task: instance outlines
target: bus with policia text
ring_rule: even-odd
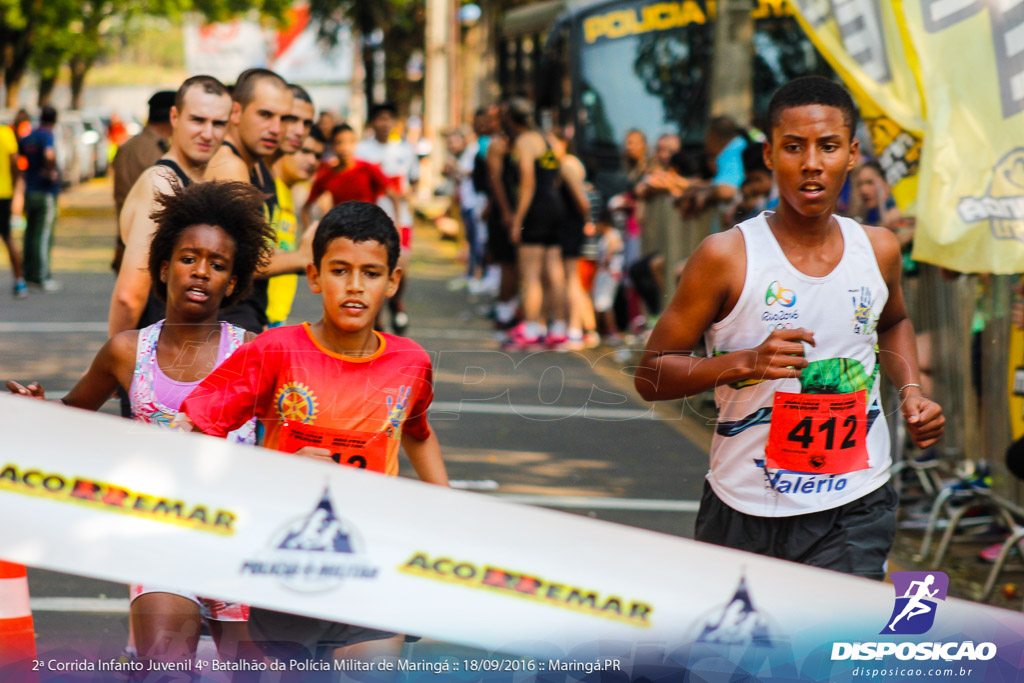
[[[548,0],[519,6],[506,13],[499,26],[498,79],[503,96],[527,96],[536,103],[541,127],[562,126],[572,133],[574,153],[585,163],[592,181],[606,196],[625,189],[620,150],[627,131],[636,128],[646,135],[650,148],[661,133],[678,133],[686,150],[699,155],[709,114],[715,0]],[[802,31],[785,0],[750,0],[754,22],[752,79],[754,117],[763,114],[774,89],[794,77],[811,74],[831,76],[833,72]]]

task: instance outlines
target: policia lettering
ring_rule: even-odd
[[[211,511],[208,506],[186,504],[185,502],[141,493],[107,483],[80,477],[69,477],[56,473],[48,473],[33,469],[20,470],[16,465],[6,464],[0,472],[0,489],[23,494],[47,498],[58,501],[76,503],[95,509],[140,517],[163,523],[169,523],[219,535],[233,535],[236,515],[224,510]]]
[[[716,0],[676,0],[678,1],[652,3],[642,7],[626,6],[589,17],[583,22],[584,40],[589,45],[601,39],[612,39],[687,26],[693,24],[702,25],[715,16]],[[758,0],[751,15],[755,20],[772,16],[782,16],[790,13],[783,0]]]
[[[931,33],[940,32],[969,19],[985,9],[989,10],[995,55],[1001,93],[1003,118],[1008,118],[1024,110],[1024,2],[988,2],[984,0],[951,3],[947,0],[920,0],[925,29]]]
[[[652,605],[637,601],[627,602],[614,595],[603,597],[596,591],[556,583],[531,575],[486,565],[481,565],[444,558],[430,559],[426,553],[417,553],[397,569],[405,573],[479,589],[497,592],[599,617],[611,619],[644,628],[649,627]]]

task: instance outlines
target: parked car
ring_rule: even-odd
[[[95,177],[105,175],[108,164],[108,150],[107,127],[99,114],[66,110],[58,112],[58,120],[54,130],[54,140],[57,163],[62,175],[62,184],[68,186],[80,183]],[[11,125],[16,114],[13,110],[0,111],[0,124]],[[38,124],[38,111],[32,117],[33,128]]]
[[[74,134],[74,124],[66,125],[59,114],[57,125],[54,130],[54,142],[57,165],[61,172],[63,185],[69,185],[80,181],[80,173],[75,163]],[[0,124],[11,126],[17,113],[13,110],[6,110],[0,113]],[[38,126],[38,111],[32,115],[31,122],[33,129]]]
[[[54,133],[58,167],[60,168],[64,185],[75,185],[92,178],[92,165],[86,150],[80,141],[85,131],[85,127],[79,117],[65,113],[60,113],[55,127]]]
[[[82,113],[81,117],[85,131],[81,138],[81,146],[87,151],[87,155],[92,161],[92,177],[98,177],[106,175],[108,162],[108,153],[109,141],[107,135],[107,125],[100,116],[94,114]]]

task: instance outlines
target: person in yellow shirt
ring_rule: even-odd
[[[325,148],[325,141],[319,129],[312,127],[296,152],[283,156],[274,166],[274,171],[280,215],[277,231],[278,247],[285,251],[295,251],[298,244],[298,223],[294,208],[295,204],[293,194],[297,185],[309,181],[317,170]],[[269,321],[268,327],[277,327],[284,324],[291,309],[296,293],[298,274],[281,274],[269,280],[267,316]]]
[[[0,238],[6,247],[11,264],[14,278],[13,293],[16,298],[24,298],[28,296],[27,286],[23,276],[21,256],[13,239],[11,231],[11,209],[15,185],[18,175],[18,144],[14,131],[8,126],[0,124]]]
[[[282,181],[282,165],[285,159],[296,155],[313,126],[314,107],[309,93],[301,86],[289,84],[293,99],[290,113],[282,118],[282,133],[278,150],[266,160],[268,170],[274,181],[277,205],[272,224],[275,229],[279,251],[294,252],[300,248],[297,237],[298,231],[291,186],[303,179],[295,180],[290,185]],[[269,278],[268,285],[266,314],[269,328],[283,325],[291,308],[294,299],[299,271],[284,273]],[[307,259],[312,257],[310,252]]]

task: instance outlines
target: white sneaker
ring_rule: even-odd
[[[53,293],[61,291],[64,288],[61,282],[51,279],[47,279],[41,283],[28,282],[28,287],[34,289],[48,293]]]
[[[492,267],[487,269],[486,273],[482,279],[482,285],[484,293],[489,293],[496,296],[501,284],[501,269]]]

